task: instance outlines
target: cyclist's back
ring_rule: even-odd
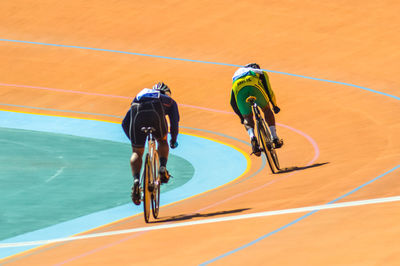
[[[276,101],[274,93],[269,82],[269,78],[267,73],[260,69],[249,67],[242,67],[237,70],[234,74],[232,78],[233,83],[232,86],[232,95],[236,98],[239,105],[245,102],[245,98],[250,95],[257,96],[258,100],[258,105],[264,108],[269,101],[274,106],[276,106]],[[241,113],[247,113],[251,110],[245,107],[244,106]],[[238,99],[238,95],[240,93],[242,94],[240,99]],[[242,107],[240,105],[239,109]]]
[[[246,67],[242,67],[235,71],[235,72],[232,78],[233,82],[234,82],[240,78],[242,78],[249,75],[255,76],[257,74],[263,74],[263,71],[259,69],[257,69]]]
[[[131,107],[128,111],[122,123],[123,128],[125,133],[131,141],[133,147],[144,147],[146,138],[146,134],[140,130],[143,127],[154,127],[155,129],[154,136],[158,139],[166,135],[167,133],[167,127],[164,109],[161,100],[161,93],[150,89],[143,89],[134,99],[132,102]]]

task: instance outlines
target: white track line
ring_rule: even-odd
[[[55,174],[45,181],[46,183],[51,181],[55,178],[61,174],[66,167],[61,167]]]
[[[41,245],[62,242],[85,239],[108,236],[156,230],[180,227],[204,224],[236,220],[253,218],[270,216],[288,214],[306,212],[329,209],[358,206],[365,205],[400,201],[400,196],[395,196],[393,197],[381,198],[366,200],[329,204],[321,205],[297,208],[273,211],[269,211],[257,213],[247,214],[225,217],[195,221],[161,225],[157,226],[145,227],[114,231],[78,236],[45,240],[10,243],[0,243],[0,248],[6,248],[28,246]]]

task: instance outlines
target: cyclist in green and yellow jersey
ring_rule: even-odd
[[[271,132],[275,148],[279,148],[283,145],[283,141],[277,136],[274,112],[276,115],[281,109],[277,106],[275,94],[271,88],[268,75],[265,71],[261,70],[259,65],[255,63],[252,63],[240,68],[234,73],[232,80],[233,80],[230,103],[236,114],[240,117],[241,121],[249,135],[251,140],[252,148],[253,152],[256,156],[260,156],[261,152],[256,138],[254,134],[254,122],[252,110],[250,104],[245,101],[250,96],[255,96],[257,105],[261,108]],[[273,111],[271,110],[269,102],[272,106]]]

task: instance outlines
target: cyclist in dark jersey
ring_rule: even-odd
[[[129,109],[122,122],[122,126],[125,133],[131,141],[132,147],[132,155],[130,161],[133,176],[134,180],[132,190],[132,200],[136,205],[140,205],[139,185],[139,181],[142,164],[142,160],[146,138],[146,134],[140,130],[143,127],[151,127],[155,128],[154,135],[158,143],[158,150],[160,161],[160,174],[162,183],[168,183],[170,176],[166,168],[169,152],[169,148],[167,140],[168,126],[165,116],[168,116],[170,123],[170,147],[175,149],[178,145],[177,138],[179,131],[179,112],[177,103],[171,97],[171,90],[166,84],[160,82],[149,89],[143,89],[133,100]]]

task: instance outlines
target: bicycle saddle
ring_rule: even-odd
[[[250,103],[254,102],[257,98],[254,96],[249,96],[246,100],[246,102]]]
[[[151,127],[143,127],[142,126],[141,131],[146,133],[149,132],[151,133],[156,131],[155,128]]]

